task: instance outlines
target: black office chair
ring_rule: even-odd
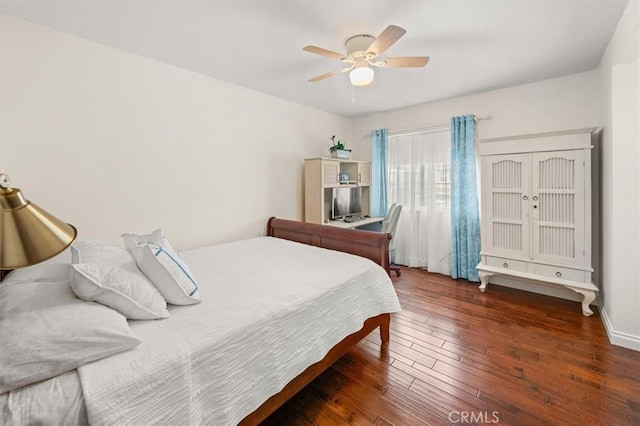
[[[395,241],[394,237],[397,226],[402,208],[402,205],[394,203],[390,207],[386,217],[382,222],[381,232],[391,234],[392,238],[389,247],[389,256],[390,260],[394,257],[395,251]],[[390,270],[395,272],[396,276],[400,276],[401,274],[400,268],[392,263],[390,266]]]

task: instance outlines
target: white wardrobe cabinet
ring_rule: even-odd
[[[584,315],[592,315],[589,304],[594,301],[598,286],[593,282],[592,247],[592,210],[598,205],[592,203],[592,192],[597,186],[592,184],[592,151],[596,128],[486,140],[479,141],[481,188],[481,261],[477,267],[481,281],[480,290],[484,292],[492,275],[501,274],[564,286],[583,295],[582,310]]]

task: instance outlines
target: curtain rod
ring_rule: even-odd
[[[407,129],[389,130],[389,135],[395,135],[402,134],[404,135],[416,133],[421,133],[434,132],[440,130],[444,130],[450,128],[450,123],[442,123],[436,125],[425,127]],[[490,116],[478,117],[474,117],[474,121],[477,123],[482,120],[488,120],[493,117],[489,115]],[[372,134],[367,134],[362,137],[370,137]]]

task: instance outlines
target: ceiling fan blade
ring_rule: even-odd
[[[396,57],[392,58],[387,58],[376,63],[371,63],[374,65],[388,68],[399,67],[424,67],[429,61],[429,57]]]
[[[354,68],[353,67],[353,66],[346,68],[329,72],[313,78],[308,81],[311,82],[316,82],[333,76],[336,75],[349,71]]]
[[[303,48],[303,50],[308,52],[313,53],[333,59],[342,60],[346,59],[345,55],[332,51],[322,48],[316,46],[308,45]]]
[[[383,53],[403,36],[407,32],[403,28],[393,25],[389,25],[369,47],[367,50],[367,53],[371,53],[375,57],[379,56]]]

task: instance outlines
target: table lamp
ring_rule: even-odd
[[[10,270],[37,264],[57,255],[68,247],[76,238],[77,230],[71,225],[65,223],[26,199],[18,188],[11,188],[9,177],[0,173],[0,280]]]

